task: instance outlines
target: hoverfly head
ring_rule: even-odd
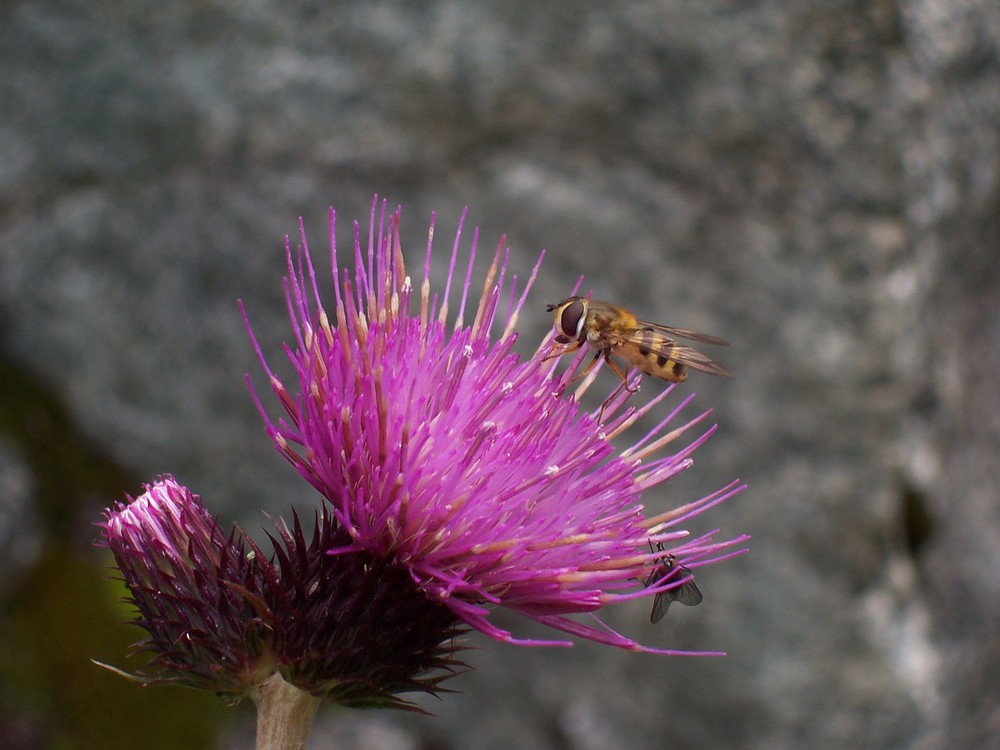
[[[587,299],[578,297],[572,297],[556,305],[548,305],[547,310],[554,313],[554,324],[558,332],[555,340],[561,344],[567,344],[577,340],[583,343],[586,337],[585,324],[587,315]]]

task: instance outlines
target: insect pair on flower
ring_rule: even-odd
[[[431,293],[432,221],[420,276],[411,280],[399,238],[400,214],[374,202],[366,236],[355,222],[349,272],[338,258],[334,215],[331,209],[329,268],[319,274],[303,238],[297,251],[287,242],[285,291],[293,328],[282,379],[246,322],[251,341],[282,414],[275,417],[251,386],[266,432],[278,451],[323,498],[311,541],[298,521],[279,524],[270,539],[273,550],[260,549],[238,529],[224,530],[192,491],[167,476],[148,486],[142,495],[108,509],[102,529],[149,636],[138,647],[157,656],[140,682],[180,682],[237,697],[252,694],[275,675],[302,691],[350,705],[405,705],[398,693],[436,690],[443,678],[459,670],[456,635],[471,628],[499,641],[523,645],[572,645],[570,639],[519,639],[491,616],[499,609],[514,611],[558,632],[627,650],[666,654],[691,652],[645,646],[613,629],[596,616],[606,605],[652,597],[654,622],[674,600],[691,606],[702,599],[690,570],[744,553],[745,534],[716,542],[714,531],[692,537],[681,525],[745,488],[736,480],[693,502],[648,514],[641,497],[691,466],[691,455],[715,431],[713,425],[679,448],[679,437],[695,433],[708,411],[679,424],[666,417],[642,439],[623,449],[612,442],[665,401],[669,388],[635,409],[622,409],[627,397],[604,403],[599,414],[583,413],[577,400],[561,397],[578,367],[554,376],[541,349],[526,360],[514,353],[517,320],[538,270],[517,290],[502,237],[479,296],[472,291],[475,239],[463,283],[455,283],[461,224],[451,254],[443,294]],[[675,338],[722,344],[720,339],[646,323],[609,304],[572,297],[553,307],[561,353],[589,345],[624,378],[611,356],[671,383],[684,380],[685,367],[721,375],[727,372]]]
[[[594,357],[576,378],[583,378],[602,358],[622,380],[620,387],[605,402],[606,406],[622,387],[631,391],[626,374],[611,357],[616,357],[643,373],[671,383],[684,382],[687,378],[687,368],[719,376],[731,377],[732,373],[700,352],[675,340],[679,338],[725,347],[729,342],[715,336],[641,320],[630,310],[613,303],[574,296],[546,307],[548,312],[553,312],[557,349],[549,358],[577,350],[586,344],[595,351]],[[681,584],[656,593],[649,620],[654,624],[661,620],[672,602],[677,601],[688,606],[698,605],[704,599],[689,569],[679,563],[676,556],[665,552],[662,543],[657,543],[657,551],[663,553],[658,564],[643,582],[646,587],[676,578]]]

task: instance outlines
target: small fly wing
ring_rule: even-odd
[[[664,617],[671,603],[676,601],[687,606],[697,606],[703,599],[703,594],[692,579],[678,587],[658,593],[654,598],[650,619],[651,623],[657,623]],[[683,568],[681,572],[687,572]]]

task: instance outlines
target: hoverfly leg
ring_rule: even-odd
[[[571,384],[580,380],[586,376],[594,366],[600,358],[602,354],[599,350],[595,355],[581,372],[570,381]]]
[[[610,359],[610,351],[606,350],[604,353],[604,357],[606,362],[619,377],[622,382],[622,386],[631,394],[638,392],[640,386],[637,384],[635,388],[630,388],[627,380],[627,376],[618,366],[615,362]]]
[[[603,417],[606,409],[614,400],[619,394],[623,388],[627,389],[626,383],[619,383],[615,390],[603,401],[598,417],[598,423],[603,423]]]
[[[573,342],[568,345],[560,345],[557,343],[550,344],[551,352],[542,359],[543,363],[552,359],[560,357],[568,353],[575,351],[580,348],[581,344],[577,342]]]

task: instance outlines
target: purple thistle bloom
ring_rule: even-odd
[[[526,645],[572,645],[566,641],[519,640],[490,620],[492,605],[503,606],[568,634],[631,650],[683,653],[644,647],[595,620],[593,626],[568,617],[632,598],[651,597],[684,585],[692,578],[658,575],[667,554],[686,572],[746,551],[733,548],[746,537],[713,543],[713,532],[691,540],[677,525],[743,489],[735,482],[703,499],[648,518],[639,502],[641,494],[691,465],[691,453],[713,432],[714,426],[675,453],[662,453],[669,444],[707,416],[707,412],[668,432],[668,426],[687,399],[635,445],[617,454],[611,441],[665,399],[670,387],[640,409],[626,407],[631,394],[624,389],[591,415],[565,393],[587,355],[583,350],[560,376],[547,338],[532,358],[523,361],[513,350],[515,324],[539,265],[518,297],[515,278],[507,285],[507,255],[502,238],[467,324],[476,232],[454,323],[447,325],[461,232],[456,235],[443,297],[431,296],[429,279],[434,226],[432,221],[418,294],[405,270],[399,235],[399,210],[386,219],[384,202],[376,225],[377,202],[373,205],[366,249],[354,224],[354,280],[337,265],[334,212],[329,215],[334,309],[325,311],[304,234],[297,260],[288,244],[286,293],[295,334],[295,347],[285,347],[299,381],[289,390],[270,369],[255,339],[254,347],[289,418],[273,421],[254,395],[275,446],[326,499],[332,520],[344,539],[329,550],[332,560],[359,555],[402,573],[429,608],[447,607],[456,619],[498,640]],[[593,384],[597,367],[577,391]]]
[[[103,543],[111,549],[140,616],[134,623],[146,630],[150,637],[135,644],[135,649],[152,653],[154,658],[142,673],[129,677],[143,684],[177,682],[237,697],[274,672],[276,663],[267,643],[267,630],[252,592],[259,589],[259,572],[236,529],[226,536],[214,518],[205,510],[199,497],[167,475],[147,486],[144,494],[108,509],[102,528]]]

